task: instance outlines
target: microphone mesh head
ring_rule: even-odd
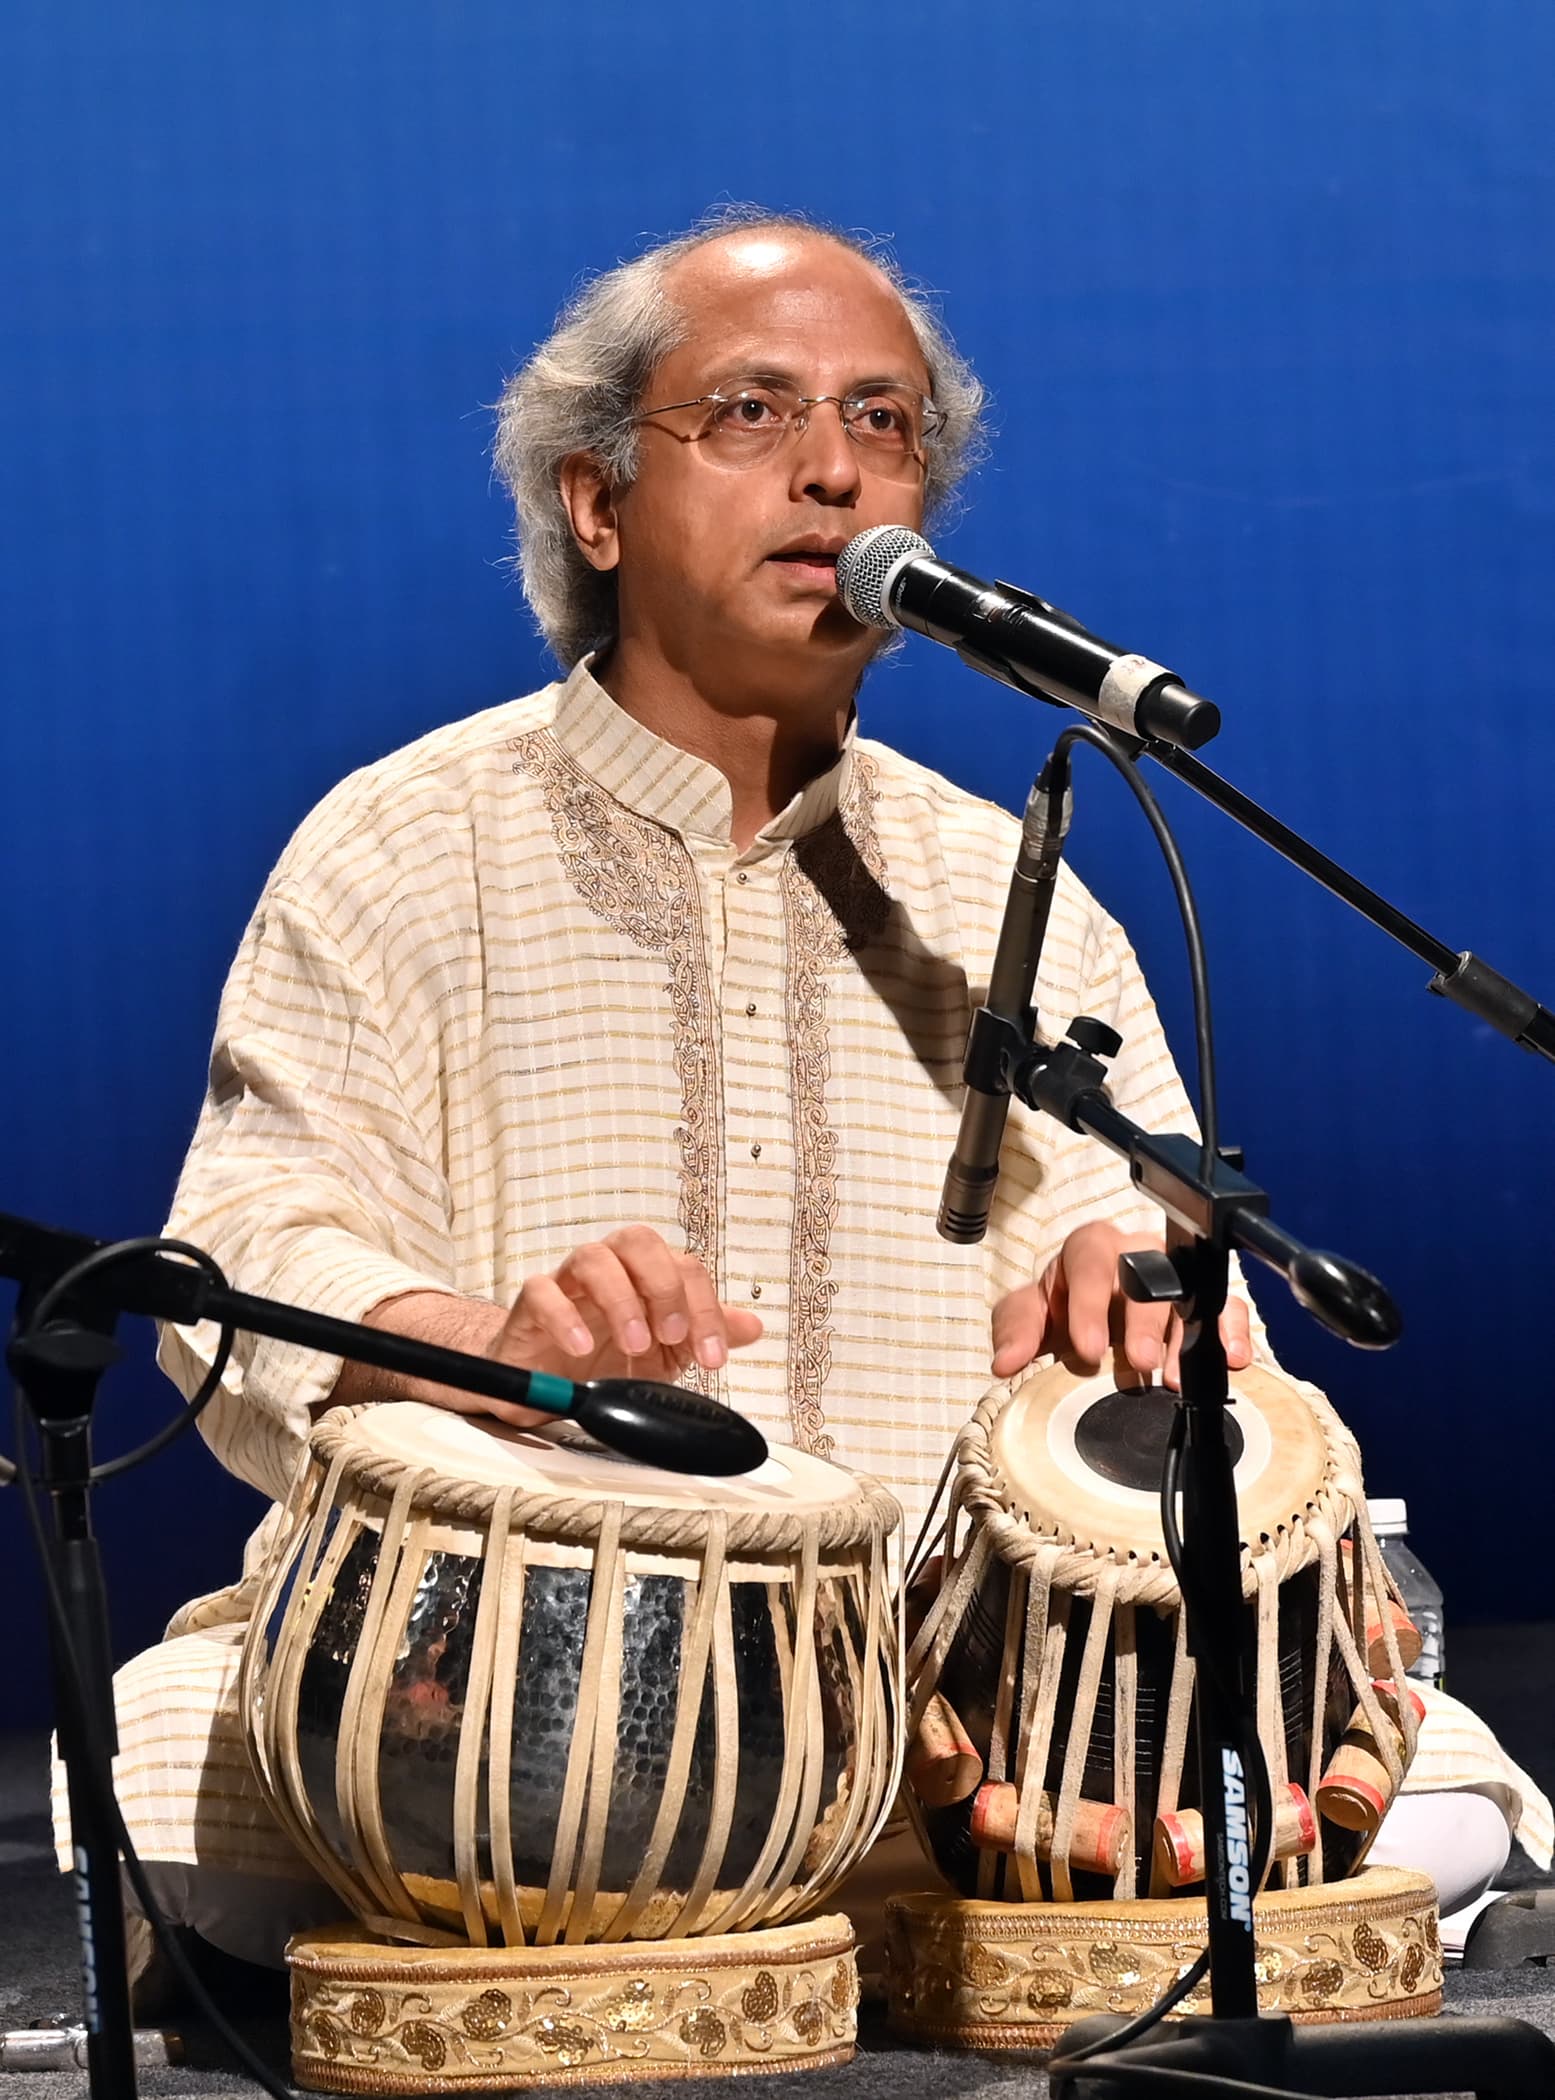
[[[890,588],[900,567],[907,561],[934,556],[934,549],[922,536],[900,526],[881,526],[865,530],[849,540],[836,559],[836,580],[839,596],[853,619],[868,627],[890,629],[899,626],[890,606]]]

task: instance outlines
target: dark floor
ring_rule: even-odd
[[[74,2011],[80,2001],[72,1924],[63,1884],[54,1869],[47,1833],[44,1742],[38,1735],[0,1736],[0,2029],[14,2029]],[[1555,1793],[1555,1624],[1453,1630],[1452,1689],[1491,1722],[1509,1751],[1548,1792]],[[1046,2079],[1029,2061],[916,2053],[895,2046],[877,2021],[865,2020],[858,2059],[839,2070],[763,2078],[750,2091],[776,2100],[961,2100],[961,2096],[1046,2095]],[[1504,2013],[1523,2018],[1555,2036],[1555,1967],[1528,1965],[1514,1971],[1451,1972],[1447,1991],[1449,2014]],[[190,2063],[141,2073],[140,2090],[158,2100],[224,2100],[258,2090],[246,2077],[225,2067],[213,2039],[191,2023],[187,2029]],[[284,1983],[277,1977],[274,1999],[248,2004],[238,2023],[250,2042],[283,2074],[287,2059]],[[85,2092],[85,2074],[25,2073],[15,2100],[64,2100]],[[1550,1882],[1515,1851],[1503,1883],[1513,1887]],[[610,2086],[611,2100],[634,2100],[639,2093],[665,2100],[669,2086]]]

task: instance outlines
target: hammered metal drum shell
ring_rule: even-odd
[[[598,1449],[480,1425],[431,1409],[385,1405],[315,1438],[309,1476],[245,1663],[245,1712],[261,1781],[283,1821],[363,1919],[461,1936],[614,1937],[657,1834],[663,1854],[652,1889],[639,1890],[626,1929],[645,1938],[756,1923],[780,1914],[796,1889],[818,1897],[847,1869],[888,1804],[899,1739],[897,1653],[884,1577],[884,1541],[894,1507],[879,1489],[806,1454],[778,1449],[758,1472],[731,1483],[658,1473]],[[702,1538],[713,1531],[724,1544],[701,1616]],[[556,1886],[555,1860],[570,1848],[586,1865],[580,1890]],[[500,1541],[471,1517],[482,1493],[509,1520]],[[685,1668],[699,1628],[707,1654],[692,1683]]]

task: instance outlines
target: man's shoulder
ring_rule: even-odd
[[[871,763],[881,813],[887,817],[898,810],[905,818],[915,814],[930,820],[948,844],[962,841],[974,848],[996,844],[1013,850],[1020,828],[1017,818],[998,804],[961,787],[942,774],[877,739],[859,737],[857,748]]]
[[[353,771],[331,789],[302,821],[279,862],[275,879],[283,879],[291,869],[317,866],[320,857],[402,836],[419,820],[439,823],[465,809],[496,773],[507,774],[512,767],[508,754],[517,739],[553,720],[560,686],[553,684],[445,724]]]
[[[1021,835],[1021,820],[1004,807],[955,784],[945,776],[877,740],[860,738],[858,747],[872,765],[876,792],[877,824],[889,849],[890,834],[897,832],[904,846],[931,835],[958,900],[970,910],[1002,911]],[[1071,939],[1093,944],[1110,933],[1115,922],[1066,861],[1060,864],[1055,897],[1055,923],[1066,922]]]

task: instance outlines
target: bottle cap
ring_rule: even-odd
[[[1379,1536],[1402,1535],[1407,1531],[1407,1505],[1405,1500],[1400,1498],[1375,1498],[1367,1497],[1367,1509],[1374,1530]]]

